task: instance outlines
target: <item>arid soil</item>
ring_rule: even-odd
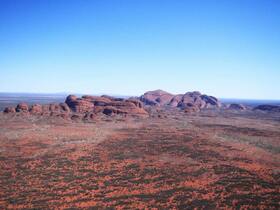
[[[0,209],[68,209],[72,208],[151,209],[280,209],[280,116],[264,114],[258,116],[248,113],[202,111],[201,113],[189,114],[174,109],[158,111],[150,110],[150,118],[137,118],[117,116],[113,117],[105,116],[92,122],[72,121],[50,117],[46,118],[34,116],[20,117],[0,113]]]

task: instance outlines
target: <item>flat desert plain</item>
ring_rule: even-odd
[[[118,116],[102,116],[90,121],[73,121],[55,117],[31,116],[25,117],[0,113],[0,209],[74,209],[78,208],[89,209],[196,209],[280,209],[280,116],[276,114],[260,113],[256,115],[249,112],[209,111],[192,114],[187,114],[178,110],[151,110],[149,117],[141,118]]]

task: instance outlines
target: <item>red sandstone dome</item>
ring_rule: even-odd
[[[16,110],[18,112],[28,112],[29,110],[29,108],[27,104],[25,103],[21,103],[17,105]]]
[[[145,93],[140,98],[140,100],[144,103],[148,105],[160,105],[158,106],[167,105],[169,103],[174,96],[171,94],[165,91],[161,90],[155,90],[153,91],[149,91]]]
[[[33,115],[55,116],[59,116],[63,118],[70,118],[75,120],[82,119],[91,120],[95,118],[96,114],[114,115],[115,114],[133,115],[142,116],[148,115],[148,113],[144,110],[142,102],[136,99],[122,99],[111,97],[105,96],[104,97],[85,95],[80,98],[74,95],[70,95],[66,98],[65,103],[55,104],[44,104],[46,105],[34,104],[29,107],[26,103],[18,104],[16,108],[11,107],[7,107],[4,111],[4,113],[11,113],[20,112],[29,113]]]
[[[4,109],[4,113],[15,113],[16,111],[17,110],[13,107],[7,107]]]
[[[184,94],[182,94],[174,95],[165,91],[161,90],[157,90],[153,91],[149,91],[145,93],[139,98],[145,105],[158,106],[166,106],[177,107],[183,109],[189,108],[189,104],[191,104],[199,109],[210,108],[220,108],[221,106],[221,102],[216,98],[212,96],[204,95],[197,91],[192,92],[188,92]]]
[[[31,112],[29,113],[38,114],[42,113],[42,106],[39,104],[36,104],[32,105],[29,111]]]
[[[97,96],[85,95],[80,98],[74,95],[67,96],[65,103],[44,105],[36,104],[29,106],[25,103],[18,104],[16,108],[9,107],[4,110],[5,113],[10,113],[21,112],[39,115],[62,116],[65,118],[65,116],[79,115],[79,118],[93,119],[96,114],[102,113],[106,115],[122,114],[127,115],[138,115],[143,116],[148,114],[144,108],[143,104],[151,106],[162,106],[177,107],[189,113],[192,112],[197,112],[201,109],[208,108],[219,108],[221,104],[218,99],[212,96],[204,95],[197,91],[174,95],[162,90],[157,90],[153,91],[148,91],[140,97],[130,98],[129,99],[117,98],[105,95],[101,96]]]

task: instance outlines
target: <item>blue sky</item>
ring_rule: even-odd
[[[63,1],[59,0],[0,0],[0,92],[42,92],[46,93],[69,92],[98,94],[103,93],[129,95],[139,95],[148,90],[163,89],[173,93],[182,93],[194,90],[219,97],[230,98],[280,99],[280,1],[264,0],[236,0],[232,1],[224,0],[126,0],[67,0]]]

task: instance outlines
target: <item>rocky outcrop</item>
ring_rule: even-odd
[[[171,100],[171,99],[175,96],[165,91],[161,90],[156,90],[154,91],[149,91],[145,93],[140,98],[141,101],[147,105],[156,105],[160,106],[169,104]]]
[[[90,121],[95,119],[96,118],[96,114],[94,113],[86,113],[83,118],[85,120],[89,120]]]
[[[104,107],[103,113],[107,115],[117,114],[121,114],[138,115],[145,115],[149,114],[143,109],[143,107],[142,103],[138,100],[127,99],[129,100],[119,101],[111,101],[108,105]]]
[[[71,111],[69,107],[66,103],[61,103],[59,104],[60,108],[60,111],[68,113]]]
[[[278,105],[260,105],[256,107],[255,106],[254,110],[266,111],[273,112],[280,112],[280,106]]]
[[[142,102],[136,99],[130,99],[126,100],[126,102],[133,103],[136,107],[141,108],[143,108],[143,106]]]
[[[6,113],[15,113],[16,111],[17,110],[13,107],[6,107],[3,112]]]
[[[146,105],[155,106],[168,106],[181,108],[183,110],[188,109],[186,110],[192,109],[194,110],[208,108],[220,108],[221,106],[221,102],[216,98],[212,96],[204,95],[197,91],[192,92],[188,92],[184,94],[182,94],[174,95],[164,91],[160,90],[154,90],[156,91],[151,91],[147,92],[141,96],[140,97],[139,99]],[[189,108],[191,107],[196,107],[194,108]],[[191,104],[192,106],[189,105]]]
[[[28,113],[36,115],[59,116],[63,118],[68,118],[74,120],[83,119],[87,120],[91,120],[95,119],[97,114],[103,114],[112,116],[116,114],[144,116],[149,114],[144,110],[142,102],[134,98],[128,99],[127,100],[118,98],[110,97],[104,97],[85,95],[80,98],[74,95],[70,95],[66,98],[65,103],[55,104],[47,104],[43,105],[37,104],[31,105],[30,108],[24,103],[18,104],[16,108],[8,107],[4,110],[4,113],[8,113],[23,112]]]
[[[38,104],[33,104],[35,105],[32,105],[29,111],[31,112],[29,113],[36,114],[41,114],[43,110],[42,109],[42,105]]]
[[[16,108],[16,112],[28,112],[29,110],[29,108],[27,104],[25,103],[21,103],[19,104],[18,104]]]
[[[221,106],[221,102],[218,102],[220,101],[216,98],[212,96],[202,95],[201,94],[201,98],[204,102],[205,100],[206,106],[206,108],[211,108],[216,107],[220,108]]]
[[[78,99],[78,97],[74,95],[68,95],[65,101],[65,103],[69,105],[70,103],[70,105]]]
[[[77,97],[73,95],[69,95],[66,99],[65,102],[73,112],[84,113],[93,111],[94,103],[92,103],[88,98],[82,99],[84,98],[77,98]]]
[[[143,109],[143,105],[142,104],[139,100],[133,99],[128,99],[128,100],[117,98],[106,96],[102,97],[96,96],[92,96],[86,95],[81,97],[83,98],[78,98],[72,95],[71,95],[67,97],[66,101],[65,101],[70,108],[73,112],[82,113],[89,113],[91,112],[96,114],[98,113],[102,113],[106,115],[120,114],[137,115],[147,115],[147,112]]]
[[[123,111],[113,106],[107,106],[103,109],[102,113],[106,115],[111,115],[109,116],[116,114],[127,114],[127,112],[125,111]]]
[[[232,103],[234,104],[230,104],[228,107],[228,109],[235,110],[246,110],[247,109],[244,105],[240,104]]]
[[[184,108],[184,112],[189,114],[194,113],[196,113],[200,111],[199,107],[193,104],[186,104],[188,105]]]
[[[112,101],[122,101],[126,99],[122,98],[118,98],[111,96],[105,95],[100,96],[103,98],[106,98]]]
[[[200,92],[188,92],[183,95],[181,100],[177,105],[177,107],[179,107],[183,109],[187,108],[191,103],[194,107],[195,106],[200,109],[203,108],[205,108],[206,104],[206,103],[201,97],[201,96]]]
[[[182,99],[183,98],[183,94],[178,94],[180,95],[175,95],[168,104],[169,106],[173,107],[177,107],[179,103]]]
[[[82,99],[89,101],[95,105],[96,106],[105,106],[107,105],[112,101],[113,97],[111,97],[112,99],[105,97],[94,96],[84,95],[86,96],[82,96]]]

